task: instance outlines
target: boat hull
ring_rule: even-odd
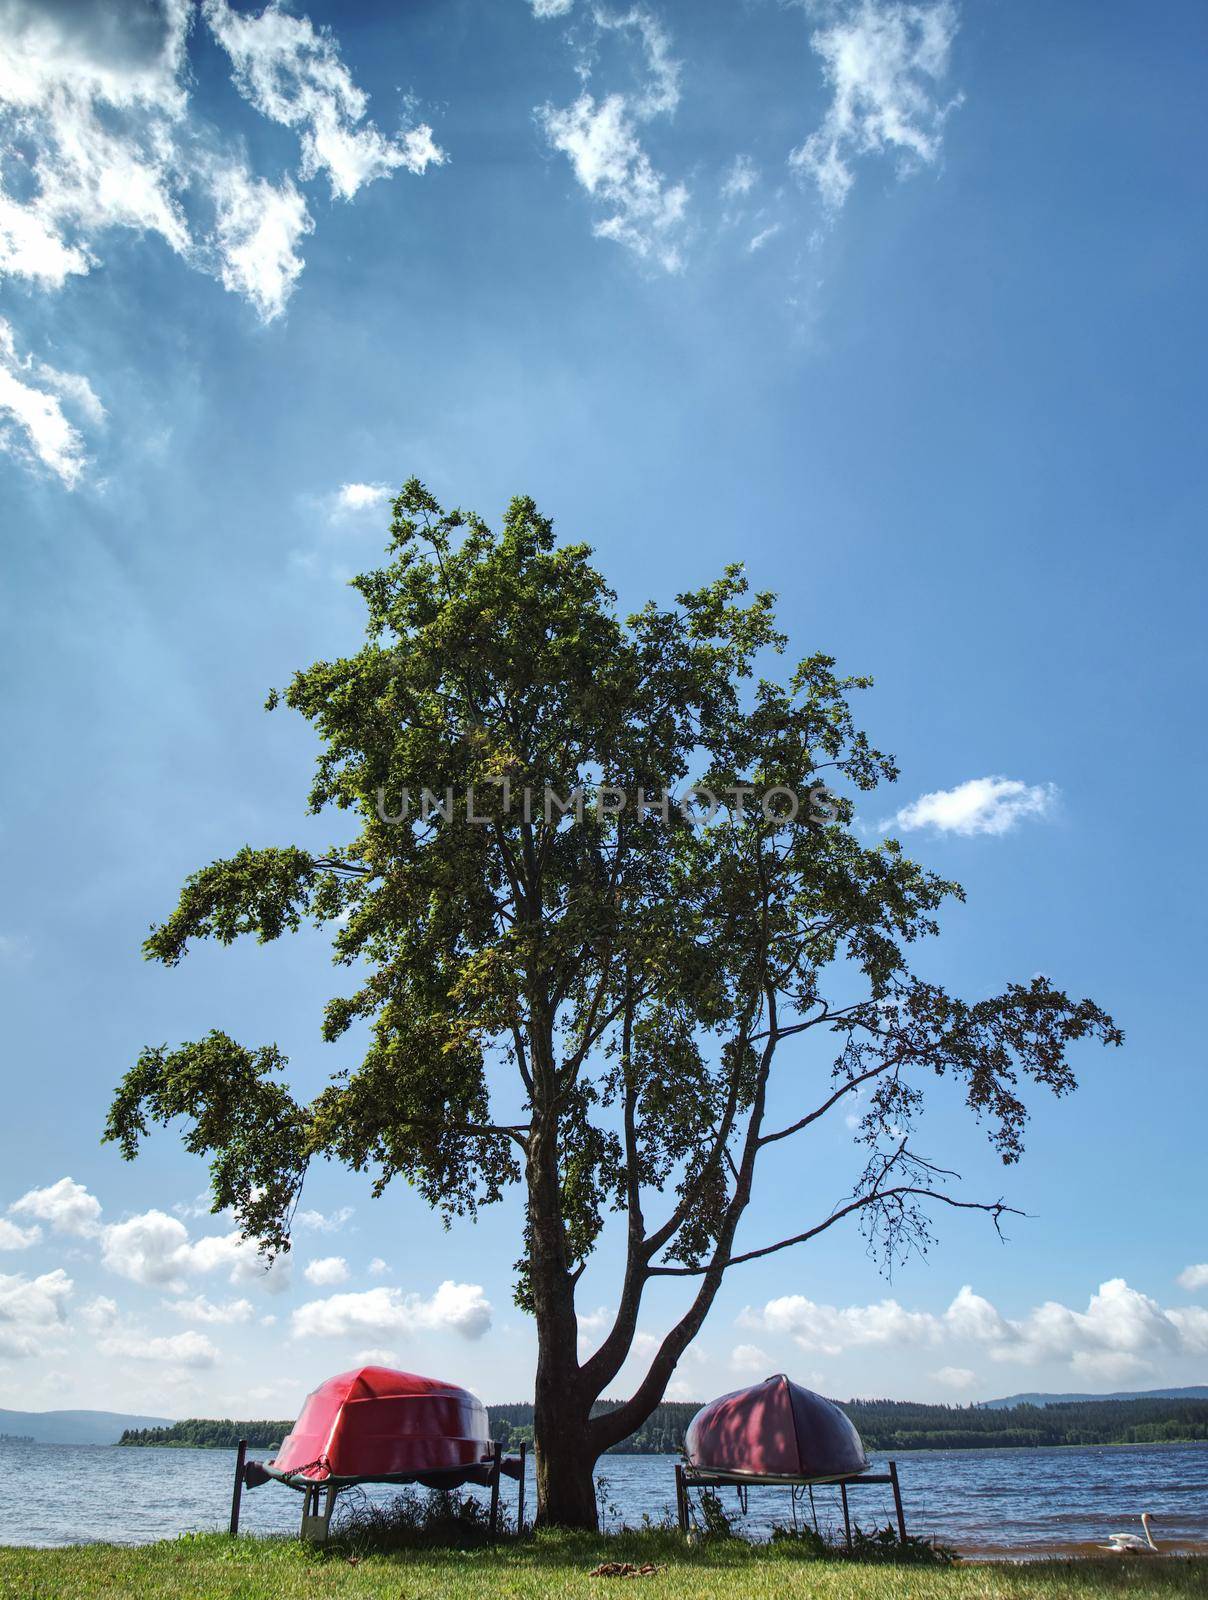
[[[491,1456],[488,1417],[484,1404],[466,1390],[436,1380],[381,1367],[362,1367],[327,1380],[309,1395],[296,1422],[271,1465],[275,1473],[321,1481],[331,1478],[402,1478],[455,1472],[476,1467]]]
[[[837,1405],[779,1375],[751,1387],[724,1395],[706,1405],[690,1422],[685,1443],[688,1464],[697,1468],[754,1478],[776,1478],[820,1482],[861,1473],[868,1465],[862,1443],[854,1426]]]

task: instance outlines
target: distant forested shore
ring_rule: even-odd
[[[1048,1446],[1137,1444],[1208,1441],[1208,1401],[1100,1400],[998,1409],[882,1400],[840,1402],[870,1451],[880,1453],[927,1449],[1024,1448]],[[243,1438],[256,1450],[277,1447],[292,1427],[292,1420],[247,1421],[190,1419],[167,1426],[125,1430],[118,1443],[129,1446],[233,1448]],[[700,1402],[670,1402],[660,1405],[636,1433],[616,1447],[617,1453],[675,1453],[682,1448],[685,1431]],[[488,1407],[493,1435],[509,1450],[532,1441],[533,1405],[523,1403]]]

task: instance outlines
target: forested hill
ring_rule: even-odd
[[[869,1452],[891,1452],[915,1449],[990,1448],[1208,1440],[1208,1401],[1145,1400],[1084,1402],[1000,1409],[881,1400],[853,1400],[838,1402],[857,1428]],[[624,1453],[675,1452],[682,1447],[684,1433],[699,1402],[661,1404],[646,1424],[616,1449]],[[490,1406],[494,1435],[504,1443],[518,1443],[521,1438],[531,1439],[532,1405]]]
[[[870,1452],[886,1453],[920,1449],[990,1448],[1163,1442],[1208,1440],[1208,1402],[1149,1399],[1125,1401],[1101,1400],[995,1409],[874,1400],[841,1402]],[[232,1447],[243,1437],[256,1449],[266,1450],[278,1445],[292,1427],[291,1421],[244,1421],[192,1419],[162,1427],[127,1430],[119,1442],[124,1445]],[[673,1402],[660,1405],[640,1430],[616,1448],[622,1453],[674,1453],[682,1447],[684,1432],[699,1402]],[[532,1440],[532,1404],[490,1406],[492,1435],[509,1449]]]
[[[246,1440],[251,1447],[258,1450],[268,1450],[280,1445],[293,1426],[293,1420],[262,1420],[242,1421],[226,1419],[186,1419],[165,1426],[126,1430],[118,1441],[120,1445],[216,1448],[235,1448],[240,1440]]]

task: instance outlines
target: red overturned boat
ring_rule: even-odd
[[[519,1480],[523,1497],[523,1446],[520,1458],[506,1459],[491,1438],[486,1407],[469,1391],[443,1381],[378,1366],[363,1366],[327,1379],[308,1396],[294,1426],[271,1462],[239,1461],[232,1512],[232,1532],[237,1531],[239,1490],[275,1480],[303,1492],[302,1536],[326,1539],[337,1494],[346,1487],[372,1482],[451,1489],[474,1483],[491,1489],[492,1528],[497,1521],[500,1474]]]
[[[308,1397],[293,1428],[270,1465],[273,1477],[346,1482],[380,1481],[421,1482],[431,1478],[433,1487],[453,1487],[449,1480],[474,1481],[491,1460],[492,1448],[486,1407],[469,1391],[442,1381],[377,1366],[365,1366],[325,1380]]]
[[[690,1422],[685,1439],[686,1459],[691,1466],[737,1476],[820,1482],[861,1474],[869,1466],[860,1436],[848,1417],[834,1403],[778,1374],[759,1384],[724,1395],[703,1407]]]

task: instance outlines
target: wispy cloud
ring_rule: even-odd
[[[97,426],[104,419],[104,410],[88,382],[81,375],[63,372],[42,361],[18,352],[15,336],[8,321],[0,317],[0,448],[51,471],[67,488],[75,488],[88,464],[87,443],[71,415]]]
[[[769,241],[781,232],[782,225],[778,222],[769,225],[758,232],[749,241],[747,247],[748,253],[755,253],[762,249]]]
[[[893,828],[905,832],[929,828],[936,831],[968,836],[981,834],[1002,835],[1027,818],[1043,818],[1051,813],[1059,797],[1059,790],[1051,783],[1032,785],[998,775],[969,780],[950,789],[925,793],[881,825],[883,831]]]
[[[805,0],[805,10],[826,19],[810,38],[811,48],[822,61],[824,78],[833,95],[821,126],[790,154],[789,165],[815,183],[828,209],[841,208],[855,180],[853,163],[861,157],[889,152],[896,156],[903,171],[938,160],[946,116],[959,99],[941,101],[937,92],[948,71],[951,49],[960,22],[953,0],[911,5],[898,0],[860,0],[855,4],[832,5]]]
[[[304,268],[300,244],[314,228],[313,216],[293,174],[271,181],[251,169],[241,148],[194,109],[188,44],[198,19],[227,54],[238,90],[261,115],[296,132],[299,148],[297,179],[303,183],[325,176],[332,196],[350,200],[363,185],[402,169],[418,175],[447,160],[427,123],[404,127],[388,137],[368,117],[368,100],[343,61],[335,36],[273,3],[256,13],[236,12],[222,0],[131,0],[119,7],[64,7],[37,0],[0,0],[0,277],[22,280],[37,290],[53,291],[100,266],[115,230],[159,239],[186,264],[209,274],[250,303],[263,323],[280,318]],[[10,328],[0,323],[0,444],[49,469],[71,488],[88,464],[79,424],[100,422],[101,407],[86,380],[16,356]]]
[[[305,265],[298,246],[315,225],[302,196],[288,177],[278,185],[254,176],[241,162],[216,164],[211,171],[210,186],[215,209],[214,242],[218,258],[218,274],[224,287],[247,298],[264,322],[271,322],[282,314]]]
[[[339,1232],[354,1214],[354,1206],[345,1205],[328,1214],[312,1209],[298,1211],[293,1217],[293,1227],[295,1231],[300,1230],[325,1234]]]
[[[307,17],[290,15],[274,2],[258,14],[236,12],[225,0],[204,0],[202,12],[213,34],[231,60],[235,84],[241,94],[265,117],[297,131],[301,148],[301,178],[307,180],[326,173],[333,196],[350,200],[363,185],[403,167],[416,175],[447,160],[427,124],[405,130],[391,140],[367,118],[368,98],[354,81],[330,32],[316,29]]]
[[[1178,1276],[1177,1281],[1182,1288],[1189,1290],[1196,1290],[1208,1287],[1208,1263],[1188,1265]]]
[[[653,261],[671,273],[683,268],[683,241],[689,192],[684,184],[670,182],[654,165],[641,141],[640,128],[653,119],[674,114],[680,99],[680,63],[672,56],[670,36],[652,12],[639,4],[620,14],[595,9],[592,20],[597,34],[616,33],[635,38],[643,62],[636,87],[624,92],[614,91],[600,98],[585,89],[574,103],[560,108],[547,103],[536,111],[538,121],[552,147],[568,157],[578,183],[609,214],[594,222],[593,234],[623,244],[640,258]],[[586,61],[581,72],[590,79],[592,69]]]
[[[226,1325],[246,1323],[253,1319],[254,1311],[251,1302],[244,1298],[218,1303],[212,1301],[202,1295],[167,1302],[167,1308],[186,1321],[212,1325]]]
[[[744,197],[754,188],[758,181],[758,169],[752,158],[745,154],[739,154],[734,159],[723,176],[720,186],[720,193],[723,199],[732,200]]]

